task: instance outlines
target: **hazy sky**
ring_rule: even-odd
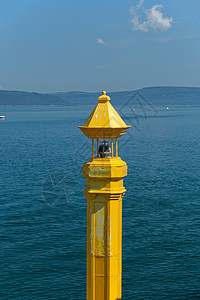
[[[0,12],[0,88],[11,90],[20,90],[46,92],[79,90],[84,91],[98,91],[105,90],[110,91],[131,90],[148,86],[172,85],[179,86],[199,86],[200,76],[200,0],[136,0],[129,1],[123,0],[103,0],[99,1],[87,0],[0,0],[1,7]]]

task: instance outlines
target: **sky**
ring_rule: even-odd
[[[200,0],[127,0],[103,0],[99,1],[87,0],[0,0],[0,89],[9,90],[19,90],[40,92],[77,91],[85,91],[90,92],[106,90],[113,91],[133,90],[145,87],[156,86],[200,86],[200,20],[199,16],[200,6]]]

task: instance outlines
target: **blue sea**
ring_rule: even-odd
[[[67,107],[38,107],[0,107],[1,115],[6,115],[5,120],[0,120],[0,239],[0,300],[12,299],[27,300],[31,299],[46,300],[86,299],[86,200],[82,192],[86,182],[81,173],[82,164],[91,157],[91,144],[77,127],[83,123],[94,107],[89,106]],[[123,200],[123,300],[143,300],[147,299],[158,300],[166,299],[191,300],[200,299],[200,107],[180,106],[172,106],[167,109],[161,106],[136,115],[135,110],[124,113],[126,123],[133,126],[126,135],[119,139],[119,155],[128,163],[128,175],[123,182],[127,190]]]

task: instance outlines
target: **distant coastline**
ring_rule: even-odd
[[[108,93],[111,98],[113,105],[121,105],[127,103],[132,98],[133,101],[141,101],[144,105],[149,103],[153,105],[164,106],[176,105],[180,106],[184,105],[187,106],[196,105],[196,106],[200,105],[200,88],[196,87],[148,87],[142,89],[130,91],[110,92],[108,90]],[[99,92],[92,93],[86,92],[68,92],[46,93],[41,93],[18,91],[12,91],[0,90],[0,106],[69,106],[85,106],[92,105],[96,104],[97,99],[100,94]],[[137,96],[133,97],[137,94]]]

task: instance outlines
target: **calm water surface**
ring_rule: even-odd
[[[85,182],[81,175],[82,164],[90,157],[90,145],[77,127],[83,124],[93,107],[29,107],[1,107],[1,114],[6,115],[6,120],[0,120],[0,163],[1,167],[0,178],[0,238],[1,242],[0,253],[0,299],[18,299],[22,300],[33,299],[71,299],[85,299],[86,271],[86,201],[82,192]],[[164,299],[200,299],[200,134],[200,107],[172,107],[168,110],[158,106],[156,115],[150,115],[146,118],[136,118],[130,114],[126,122],[132,125],[129,135],[122,137],[119,141],[120,156],[128,163],[128,175],[124,183],[127,191],[123,199],[123,300]]]

